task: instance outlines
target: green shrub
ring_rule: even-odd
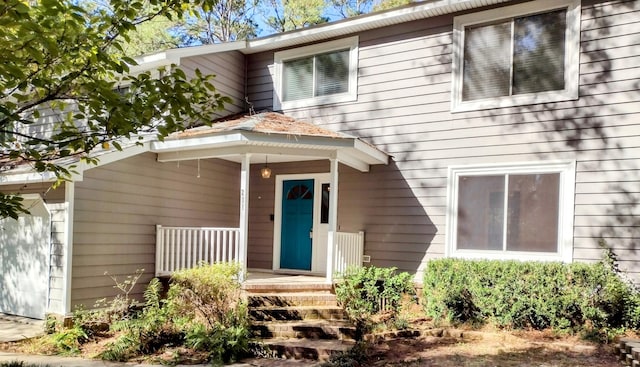
[[[219,325],[213,329],[209,329],[202,324],[194,324],[192,329],[187,332],[185,342],[186,346],[195,350],[207,352],[210,361],[216,363],[224,363],[235,362],[239,356],[246,354],[249,349],[249,336],[247,326],[234,326],[226,327]]]
[[[172,275],[172,283],[169,290],[168,295],[174,315],[181,317],[186,316],[193,321],[201,323],[211,329],[217,328],[218,323],[227,326],[239,324],[246,321],[246,308],[241,297],[241,286],[239,279],[241,268],[238,263],[218,263],[211,265],[203,264],[194,268],[182,270]]]
[[[49,342],[58,353],[65,355],[73,355],[79,353],[81,345],[88,340],[88,335],[80,325],[76,325],[70,328],[66,328],[52,334],[48,338]]]
[[[153,278],[144,293],[145,303],[141,311],[137,313],[132,317],[115,322],[111,324],[111,331],[123,331],[124,333],[106,347],[100,357],[106,360],[117,361],[124,361],[141,354],[147,354],[155,352],[167,344],[182,343],[183,335],[171,321],[169,317],[169,311],[161,298],[162,286],[158,279]]]
[[[209,265],[203,264],[195,268],[181,271],[174,274],[166,299],[161,299],[162,287],[157,279],[152,280],[144,293],[145,304],[141,311],[128,318],[112,323],[111,330],[124,332],[115,342],[111,343],[101,355],[104,360],[125,361],[142,354],[150,354],[168,345],[184,345],[190,348],[206,352],[211,362],[227,362],[235,360],[249,349],[248,313],[245,303],[241,301],[238,277],[240,267],[236,264],[221,264]]]
[[[172,275],[172,284],[168,293],[168,298],[173,318],[180,321],[186,331],[186,345],[192,348],[208,352],[211,361],[218,362],[228,362],[233,361],[248,351],[250,335],[248,321],[248,311],[246,303],[242,299],[239,278],[241,267],[236,263],[219,263],[211,265],[204,264],[194,268],[180,271]]]
[[[595,264],[576,263],[568,264],[549,262],[530,262],[449,259],[430,260],[424,273],[424,306],[427,314],[437,320],[444,319],[450,322],[479,324],[488,323],[507,328],[531,328],[538,329],[551,328],[573,332],[595,332],[608,334],[622,328],[637,328],[640,324],[640,296],[629,283],[621,279],[609,262],[605,261]]]
[[[383,311],[388,313],[388,318],[393,322],[398,313],[404,295],[414,293],[412,282],[412,276],[407,272],[396,273],[396,268],[382,268],[371,266],[365,267],[349,268],[344,275],[343,281],[337,284],[335,289],[336,297],[339,303],[345,310],[348,315],[355,323],[358,330],[356,337],[359,339],[374,326],[373,316]],[[381,299],[387,304],[385,309],[381,310]]]

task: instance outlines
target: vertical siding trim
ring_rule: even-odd
[[[238,250],[239,255],[238,259],[241,267],[241,273],[240,280],[243,281],[246,276],[248,244],[248,234],[249,212],[249,201],[250,179],[250,170],[251,154],[246,154],[242,157],[240,177],[240,211],[239,224],[240,234]],[[230,248],[229,251],[229,256],[232,256],[234,249]]]
[[[64,234],[65,244],[64,258],[65,266],[63,280],[63,312],[67,315],[71,314],[71,301],[72,297],[71,293],[72,287],[73,241],[74,219],[75,184],[75,183],[71,181],[65,183],[65,202],[67,206],[66,217],[66,222],[67,226],[65,236]]]
[[[326,281],[329,285],[333,283],[333,274],[335,265],[334,262],[334,255],[336,243],[338,212],[338,194],[339,178],[338,174],[339,164],[338,159],[332,158],[330,161],[330,186],[331,191],[329,195],[329,210],[328,227],[327,260]]]

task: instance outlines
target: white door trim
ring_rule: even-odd
[[[320,222],[320,206],[322,183],[329,183],[330,177],[330,173],[306,173],[304,174],[294,174],[276,175],[275,180],[275,189],[273,243],[273,255],[272,270],[277,271],[281,270],[280,266],[281,246],[282,201],[282,196],[283,182],[287,180],[297,180],[314,179],[313,228],[317,229]],[[318,268],[317,263],[318,251],[321,244],[317,243],[316,239],[319,235],[318,231],[314,230],[314,235],[312,251],[312,271],[299,271],[302,273],[313,273],[324,274],[324,267]],[[286,269],[288,273],[291,270]]]

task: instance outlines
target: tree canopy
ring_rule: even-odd
[[[260,0],[218,0],[215,5],[198,7],[192,12],[186,15],[184,19],[180,22],[175,29],[184,45],[199,44],[207,44],[227,42],[240,40],[257,37],[258,25],[256,21],[257,12]]]
[[[170,20],[180,19],[191,6],[212,6],[204,0],[189,3],[185,0],[111,0],[111,9],[87,9],[70,0],[39,0],[35,1],[5,0],[0,6],[0,83],[0,173],[18,165],[29,165],[37,172],[54,172],[60,182],[70,177],[73,168],[58,163],[61,158],[74,157],[81,161],[95,164],[96,160],[91,153],[96,148],[120,148],[121,139],[135,138],[144,133],[157,133],[160,139],[191,124],[208,122],[214,111],[220,109],[228,99],[217,93],[210,75],[188,76],[177,67],[170,67],[152,76],[152,71],[128,74],[137,61],[122,54],[136,28],[163,18]],[[0,217],[17,217],[20,212],[25,212],[20,197],[7,193],[0,193]],[[50,128],[43,131],[32,127],[43,126],[44,116]]]

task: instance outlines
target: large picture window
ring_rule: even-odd
[[[519,105],[577,98],[578,88],[579,1],[554,1],[540,0],[535,2],[456,17],[454,27],[455,43],[453,103],[454,111]]]
[[[358,37],[349,38],[275,53],[275,78],[276,92],[274,96],[274,106],[275,110],[356,100],[357,80],[357,53]]]
[[[452,168],[450,172],[450,208],[449,249],[452,255],[460,256],[504,258],[544,258],[570,261],[571,226],[567,227],[568,223],[572,223],[573,176],[574,168],[572,163],[542,163],[533,165],[465,167]]]

